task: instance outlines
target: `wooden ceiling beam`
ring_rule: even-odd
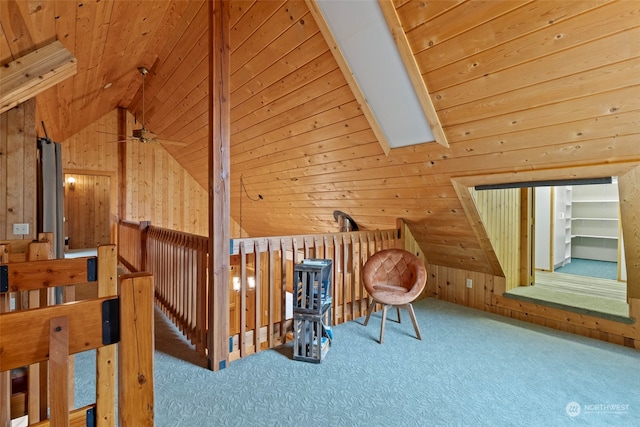
[[[379,4],[406,69],[410,80],[416,93],[419,102],[430,126],[436,142],[446,147],[450,147],[442,125],[431,98],[425,81],[422,76],[405,32],[401,24],[395,8],[394,3],[389,1],[379,0]]]
[[[46,46],[32,52],[0,68],[0,86],[2,90],[0,97],[0,114],[52,87],[77,73],[77,61],[73,54],[67,50],[60,41],[56,41]]]

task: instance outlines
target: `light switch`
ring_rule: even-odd
[[[14,224],[13,225],[13,234],[16,235],[28,235],[29,233],[29,223],[16,223]]]

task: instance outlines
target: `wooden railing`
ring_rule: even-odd
[[[13,419],[28,415],[32,421],[47,417],[48,403],[47,364],[35,364],[25,369],[21,368],[13,371],[0,373],[0,426],[5,425],[10,412]],[[0,282],[9,280],[8,274],[9,266],[20,265],[28,261],[50,260],[54,258],[51,242],[53,238],[53,233],[39,233],[37,241],[26,241],[26,245],[17,240],[0,243],[0,264],[6,264],[0,268],[0,276],[4,276]],[[45,290],[41,288],[24,291],[5,290],[0,285],[0,314],[4,312],[27,310],[55,304],[56,296],[56,287],[49,281],[44,281],[47,285]],[[75,300],[75,285],[63,287],[62,296],[64,302],[69,302]],[[73,398],[73,393],[69,392],[69,400],[72,404]],[[74,374],[70,373],[71,380]],[[9,287],[7,282],[4,287]],[[22,251],[17,253],[13,250]],[[115,256],[113,260],[115,267]]]
[[[231,254],[237,257],[238,263],[231,262],[230,311],[231,361],[285,342],[289,328],[286,310],[288,293],[292,293],[294,265],[307,258],[331,259],[333,263],[333,324],[340,324],[365,315],[369,301],[360,278],[363,265],[369,256],[379,250],[398,246],[397,229],[381,231],[333,233],[328,234],[232,239]],[[235,289],[233,285],[234,278],[236,283]]]
[[[369,300],[360,278],[363,265],[371,254],[384,248],[399,247],[399,230],[392,229],[381,231],[368,231],[288,236],[233,239],[231,243],[229,289],[230,361],[285,343],[291,326],[287,306],[288,295],[292,292],[294,265],[307,258],[323,258],[333,260],[333,324],[340,324],[365,315]],[[146,270],[154,275],[156,303],[203,355],[207,353],[208,306],[207,265],[208,238],[150,226],[146,230],[146,244],[142,250],[146,263]]]
[[[146,271],[146,235],[151,221],[143,221],[139,223],[127,221],[119,221],[118,226],[118,262],[128,269],[131,272],[137,272]]]
[[[98,246],[98,256],[68,259],[48,259],[49,241],[29,243],[28,261],[8,262],[8,247],[0,248],[0,299],[0,323],[3,327],[0,337],[0,427],[15,424],[24,425],[22,416],[27,413],[29,425],[47,426],[92,425],[111,426],[120,425],[153,426],[153,284],[151,276],[143,273],[117,277],[117,250],[114,244]],[[73,354],[94,349],[96,353],[95,403],[75,410],[74,397]],[[97,297],[69,303],[47,305],[46,295],[50,289],[62,288],[66,291],[76,286],[94,287]],[[23,372],[26,365],[27,398],[28,408],[13,408],[9,372]],[[19,293],[26,293],[30,296],[29,309],[11,308],[9,301]]]
[[[154,275],[156,302],[164,312],[201,353],[205,355],[207,339],[207,264],[208,238],[201,236],[178,232],[171,230],[150,226],[147,231],[146,239],[146,270]]]

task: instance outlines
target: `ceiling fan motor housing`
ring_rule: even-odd
[[[142,128],[140,129],[133,129],[132,134],[134,138],[141,138],[145,137],[147,132],[146,129]]]
[[[150,142],[155,142],[156,140],[156,136],[145,128],[144,127],[140,129],[133,129],[132,134],[133,138],[137,139],[141,142],[145,143]]]

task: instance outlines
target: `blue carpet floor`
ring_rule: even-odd
[[[572,258],[571,262],[562,267],[555,269],[555,272],[562,273],[593,277],[615,280],[617,280],[617,263],[604,261],[592,260],[576,258]]]
[[[422,341],[416,340],[411,323],[405,313],[403,324],[388,320],[384,345],[377,344],[381,314],[373,314],[368,327],[362,325],[363,319],[334,327],[334,341],[326,359],[320,364],[293,361],[291,345],[260,353],[232,363],[223,371],[213,372],[201,368],[204,363],[158,312],[156,323],[155,406],[156,426],[452,426],[640,426],[640,351],[525,323],[433,299],[425,299],[414,304],[423,337]],[[77,407],[95,400],[94,358],[91,352],[77,356]]]

